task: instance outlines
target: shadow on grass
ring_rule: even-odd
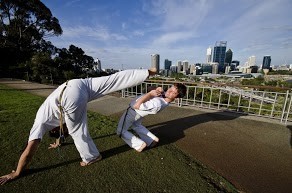
[[[49,170],[64,166],[78,162],[82,161],[81,160],[81,158],[75,158],[77,159],[73,159],[68,161],[62,162],[57,164],[44,167],[38,168],[34,168],[26,170],[22,175],[25,176],[31,175],[36,173],[43,172],[47,170]]]
[[[232,120],[242,116],[246,116],[247,114],[236,113],[232,113],[228,111],[229,112],[223,112],[205,113],[186,117],[173,120],[164,122],[158,124],[150,125],[146,126],[151,130],[151,132],[157,136],[160,140],[158,145],[163,145],[172,143],[176,141],[185,137],[184,131],[188,129],[196,129],[195,126],[204,123],[214,121],[228,120]]]
[[[106,150],[102,152],[101,153],[103,157],[103,159],[106,159],[111,157],[112,156],[116,155],[132,150],[132,148],[131,148],[126,144],[118,147],[117,147],[107,150]]]

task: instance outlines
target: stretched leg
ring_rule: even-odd
[[[147,146],[151,146],[155,144],[155,146],[157,142],[158,144],[159,138],[152,133],[145,127],[141,124],[141,121],[143,120],[139,120],[137,121],[133,124],[133,129],[139,136],[147,145]]]
[[[133,118],[133,113],[134,113],[131,109],[127,109],[129,110],[125,112],[120,119],[117,130],[117,134],[132,148],[139,152],[140,152],[146,147],[146,143],[142,140],[134,135],[133,133],[129,132],[129,129],[132,125],[134,119]]]
[[[86,104],[81,106],[81,103],[79,107],[75,109],[73,113],[66,113],[65,117],[65,121],[67,125],[69,133],[72,137],[73,140],[82,160],[80,163],[81,166],[85,166],[97,161],[101,159],[101,156],[88,131],[87,120],[87,113]]]

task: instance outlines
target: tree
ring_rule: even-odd
[[[62,34],[62,30],[57,18],[53,17],[51,12],[41,1],[37,0],[1,0],[0,5],[0,51],[4,57],[0,59],[2,64],[0,69],[2,72],[12,65],[16,65],[24,62],[28,60],[33,56],[34,52],[38,52],[51,45],[45,39],[50,36],[57,36]]]

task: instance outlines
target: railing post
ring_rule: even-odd
[[[228,110],[229,108],[230,102],[232,91],[230,88],[229,93],[227,107]]]
[[[287,102],[288,96],[289,91],[287,89],[285,101],[283,107],[281,118],[280,122],[282,123],[283,121],[283,119],[285,112]]]
[[[290,94],[289,93],[290,97],[289,96],[290,100],[287,112],[285,122],[285,126],[287,123],[287,121],[289,117],[290,111],[292,100],[292,95]],[[287,91],[288,93],[290,92],[288,91]]]
[[[264,99],[265,93],[264,91],[262,94],[262,99],[260,105],[259,114],[257,115],[261,115],[261,111]]]
[[[238,102],[237,111],[239,111],[240,102],[241,102],[242,93],[243,91],[241,89],[239,96]]]
[[[195,106],[196,102],[196,94],[197,86],[195,86],[194,93],[194,101],[193,105]]]
[[[218,105],[218,109],[220,109],[221,97],[221,95],[222,91],[220,86],[219,98]]]
[[[251,104],[253,91],[251,91],[250,94],[250,98],[248,108],[248,113],[250,110]]]
[[[122,94],[122,98],[125,98],[125,89],[122,89],[122,93],[120,94]]]
[[[210,98],[209,105],[209,109],[210,109],[212,101],[213,89],[213,85],[211,88]]]
[[[203,105],[204,93],[204,87],[203,87],[201,101],[201,108]]]
[[[275,94],[274,102],[272,106],[272,108],[271,112],[270,117],[273,117],[273,113],[274,111],[275,105],[277,98],[278,93]]]

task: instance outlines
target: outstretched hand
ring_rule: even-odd
[[[13,169],[11,173],[0,177],[0,185],[3,185],[8,182],[17,178],[19,175],[17,174],[16,173]]]
[[[51,145],[47,148],[50,149],[54,149],[60,146],[58,145],[60,144],[54,143],[53,144],[49,144]]]
[[[54,149],[60,146],[61,146],[60,139],[59,137],[57,140],[56,138],[56,140],[53,144],[49,144],[51,145],[47,148],[50,149]]]

